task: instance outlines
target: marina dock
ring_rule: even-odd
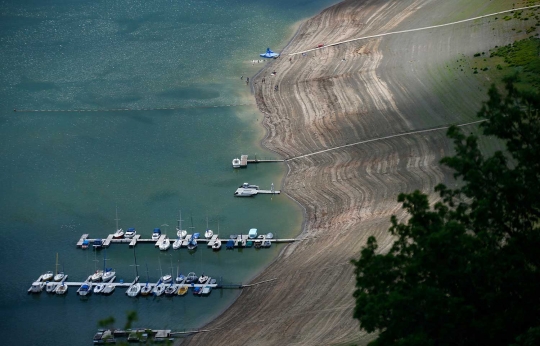
[[[83,241],[86,240],[92,244],[96,240],[102,239],[103,241],[102,247],[108,247],[112,244],[129,244],[129,247],[133,247],[140,243],[147,243],[154,244],[155,248],[159,246],[160,241],[168,237],[166,234],[162,234],[158,240],[154,240],[150,238],[141,238],[140,234],[135,235],[133,238],[114,239],[110,233],[106,238],[94,238],[96,239],[89,238],[89,234],[83,234],[76,244],[77,248],[82,248]],[[267,239],[265,235],[260,235],[259,238],[249,239],[247,234],[242,234],[237,236],[221,239],[218,235],[214,235],[211,239],[201,238],[197,239],[197,244],[207,244],[210,248],[215,242],[220,241],[222,244],[227,242],[230,239],[236,239],[237,237],[241,237],[246,240],[259,241],[267,241],[271,243],[290,243],[295,242],[295,239],[281,239],[277,238]],[[188,234],[183,240],[181,248],[187,248],[188,242],[192,235]],[[170,238],[171,242],[177,238]]]
[[[261,163],[280,162],[284,162],[284,160],[268,159],[267,160],[265,159],[262,160],[258,159],[255,157],[255,159],[248,159],[248,155],[241,155],[240,162],[240,167],[238,168],[246,168],[249,162],[250,163],[254,164]]]

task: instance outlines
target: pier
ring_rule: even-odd
[[[261,163],[279,162],[283,162],[286,160],[278,159],[262,159],[264,160],[257,159],[255,156],[255,159],[248,159],[248,155],[241,155],[240,162],[240,168],[246,168],[249,162],[250,163],[254,164]]]
[[[150,238],[141,238],[140,234],[135,235],[133,238],[125,238],[115,239],[111,233],[105,238],[94,238],[96,239],[89,238],[89,234],[83,234],[76,244],[77,248],[82,248],[83,241],[86,240],[92,243],[96,240],[104,239],[102,247],[108,247],[112,244],[128,244],[130,248],[135,246],[139,243],[147,243],[154,244],[155,247],[159,247],[159,242],[168,237],[166,234],[162,234],[158,240],[154,240]],[[206,244],[209,248],[216,242],[226,243],[230,239],[236,239],[241,236],[246,241],[250,240],[254,242],[259,241],[267,241],[271,243],[291,243],[297,241],[293,239],[266,238],[266,236],[260,234],[259,238],[249,239],[247,233],[245,234],[241,234],[232,238],[232,237],[220,239],[218,235],[214,235],[211,239],[201,238],[197,239],[197,244]],[[192,235],[188,234],[183,240],[181,248],[186,248]],[[171,242],[178,238],[170,238]],[[177,251],[171,247],[171,251]]]

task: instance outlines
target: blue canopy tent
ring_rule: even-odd
[[[261,57],[266,58],[277,58],[280,54],[274,52],[268,48],[267,49],[266,53],[262,54],[260,54]]]

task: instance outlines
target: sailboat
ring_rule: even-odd
[[[208,217],[206,217],[207,227],[206,231],[205,232],[205,238],[207,239],[211,239],[213,235],[213,231],[209,229],[208,222]]]
[[[189,240],[188,244],[187,246],[188,250],[193,250],[197,248],[197,239],[199,235],[199,233],[193,233],[193,234]],[[192,232],[194,228],[193,225],[193,219],[191,215],[191,230]]]
[[[106,268],[106,263],[107,259],[106,256],[106,252],[105,250],[104,259],[104,272],[102,277],[102,281],[105,282],[107,282],[115,277],[115,271],[111,268]]]
[[[113,238],[116,239],[120,239],[124,237],[124,233],[123,229],[122,229],[118,227],[118,223],[119,219],[118,220],[117,206],[116,209],[116,231],[113,235]]]
[[[135,297],[139,294],[141,290],[141,286],[138,283],[138,271],[137,267],[138,267],[136,260],[135,246],[134,248],[134,260],[135,264],[134,264],[136,272],[136,279],[132,285],[130,285],[126,292],[127,295],[131,297]]]
[[[63,280],[65,276],[64,272],[58,272],[58,265],[59,267],[58,260],[58,252],[56,255],[56,273],[54,277],[53,278],[54,281],[58,282]]]
[[[178,238],[183,239],[187,235],[187,231],[186,230],[182,230],[181,223],[183,221],[181,218],[181,210],[179,210],[179,219],[177,220],[178,222],[179,223],[177,229],[176,227],[177,233]]]
[[[169,249],[171,245],[169,238],[164,238],[160,244],[159,243],[159,248],[161,251],[165,251]]]
[[[216,240],[215,238],[215,242],[212,245],[212,250],[215,251],[219,251],[221,248],[222,244],[220,239],[219,238],[219,219],[218,221],[218,235]]]
[[[97,270],[96,265],[95,267],[95,271],[92,275],[90,279],[91,282],[98,282],[102,280],[103,275],[104,271],[102,270]],[[94,252],[95,256],[95,260],[93,261],[97,262],[96,253],[97,252]]]
[[[141,287],[141,289],[140,294],[144,296],[148,295],[151,291],[152,290],[152,286],[149,283],[148,266],[146,263],[147,279],[147,281],[145,285]]]
[[[62,295],[66,293],[68,289],[68,287],[63,281],[62,284],[61,282],[57,288],[56,287],[55,293],[58,295]]]
[[[160,260],[160,259],[158,256],[160,271],[160,280],[164,283],[168,283],[172,281],[172,275],[169,274],[163,275]],[[172,267],[172,263],[171,261],[171,265]]]

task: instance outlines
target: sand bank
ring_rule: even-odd
[[[252,80],[258,108],[264,115],[263,124],[269,133],[262,143],[285,159],[355,142],[411,131],[476,120],[475,115],[491,81],[488,74],[475,74],[461,67],[460,60],[521,37],[509,27],[525,25],[519,22],[490,18],[434,29],[353,42],[288,58],[286,54],[312,48],[322,43],[335,42],[367,35],[439,24],[512,8],[512,1],[476,1],[474,7],[466,0],[408,0],[398,1],[368,0],[344,2],[329,8],[305,23],[283,53]],[[289,161],[289,172],[282,190],[303,205],[306,212],[305,228],[299,238],[304,240],[288,246],[274,263],[257,277],[253,282],[279,278],[267,284],[245,289],[239,299],[221,316],[204,328],[211,332],[202,333],[185,340],[184,344],[273,345],[367,344],[371,337],[360,331],[358,323],[352,316],[355,303],[352,296],[355,283],[350,259],[358,255],[368,236],[376,235],[383,251],[392,242],[387,232],[392,213],[404,218],[396,199],[398,193],[419,190],[430,194],[437,183],[454,184],[451,173],[438,163],[442,157],[451,154],[452,147],[442,130],[408,135],[362,144]]]

